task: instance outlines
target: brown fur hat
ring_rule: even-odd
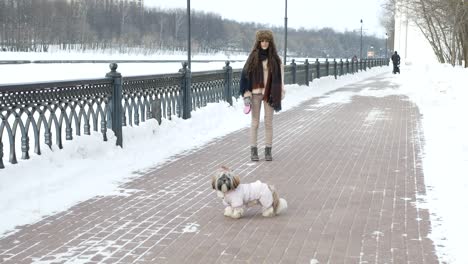
[[[273,41],[273,32],[270,30],[258,30],[256,33],[256,41],[259,41],[266,40],[270,42]]]

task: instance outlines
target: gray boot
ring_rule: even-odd
[[[265,160],[268,161],[272,161],[272,147],[265,147]]]
[[[258,150],[258,148],[256,147],[251,147],[251,160],[254,161],[259,161]]]

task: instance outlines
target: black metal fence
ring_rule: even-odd
[[[116,144],[123,147],[122,126],[136,126],[149,119],[155,119],[160,124],[163,118],[170,120],[173,115],[187,119],[191,117],[191,112],[214,102],[225,101],[232,105],[233,97],[238,98],[241,69],[232,69],[228,60],[225,67],[220,70],[191,73],[185,62],[178,73],[128,77],[123,78],[117,71],[117,63],[110,64],[111,71],[104,78],[56,82],[48,82],[6,85],[0,85],[0,168],[4,168],[3,158],[6,146],[9,154],[8,161],[13,164],[18,163],[16,150],[21,150],[21,159],[29,159],[30,146],[34,146],[34,153],[41,155],[41,137],[47,147],[52,148],[54,142],[59,149],[63,148],[63,139],[72,141],[73,135],[90,134],[91,130],[102,133],[103,141],[107,141],[108,128],[112,129],[116,137]],[[321,62],[317,59],[313,64],[306,60],[300,65],[294,61],[285,67],[285,84],[299,84],[308,85],[312,80],[327,76],[337,76],[353,73],[377,66],[389,65],[387,59],[374,59],[357,61],[339,60]]]

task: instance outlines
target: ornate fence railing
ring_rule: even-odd
[[[102,133],[103,140],[107,142],[107,132],[110,128],[116,136],[116,144],[123,147],[122,126],[136,126],[149,119],[155,119],[160,124],[163,118],[170,120],[173,115],[187,119],[191,117],[191,112],[214,102],[225,101],[232,105],[233,97],[238,98],[241,69],[233,69],[226,61],[226,66],[219,70],[191,73],[185,62],[178,73],[128,77],[123,78],[117,71],[117,63],[110,64],[111,70],[105,78],[68,81],[0,85],[0,168],[4,168],[3,157],[8,151],[8,161],[13,164],[17,163],[17,152],[21,152],[21,159],[30,159],[30,148],[34,146],[34,153],[41,155],[41,138],[49,149],[54,145],[61,149],[63,140],[72,140],[74,135],[89,134],[93,131]],[[306,60],[298,66],[295,61],[285,67],[285,84],[308,84],[315,79],[326,76],[338,76],[353,73],[377,66],[388,65],[388,60],[384,59],[363,60],[353,62],[346,60],[321,62],[317,59],[313,64]]]

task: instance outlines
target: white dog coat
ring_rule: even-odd
[[[273,196],[271,191],[268,185],[258,180],[252,183],[246,184],[239,184],[235,190],[230,191],[226,193],[224,197],[223,202],[225,206],[230,206],[234,208],[249,204],[250,203],[259,201],[264,209],[271,207],[273,202]]]

